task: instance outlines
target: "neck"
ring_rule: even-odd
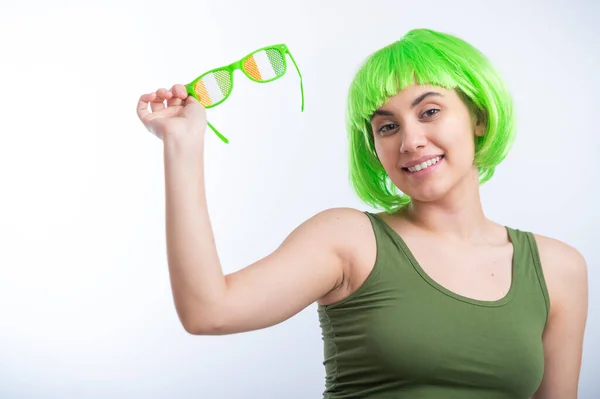
[[[417,226],[432,233],[461,240],[474,241],[480,241],[486,228],[489,227],[489,222],[484,213],[481,202],[477,172],[475,170],[474,175],[470,174],[449,193],[442,199],[435,201],[425,202],[413,200],[404,211],[408,220]]]

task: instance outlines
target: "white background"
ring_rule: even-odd
[[[574,246],[588,259],[590,303],[579,398],[600,398],[600,281],[598,236],[599,164],[597,152],[600,145],[598,96],[600,92],[599,2],[591,1],[425,1],[173,1],[104,1],[85,6],[77,2],[1,2],[0,15],[0,398],[318,398],[324,389],[322,346],[315,306],[274,328],[231,336],[201,337],[188,335],[178,322],[170,291],[165,248],[162,143],[143,128],[134,111],[140,94],[191,80],[204,71],[231,62],[260,47],[283,42],[289,46],[303,73],[307,108],[301,114],[299,80],[294,69],[276,83],[257,85],[236,72],[234,92],[225,105],[209,110],[209,120],[232,141],[226,146],[207,130],[206,165],[209,208],[224,272],[232,272],[268,254],[302,221],[326,207],[349,206],[367,210],[354,196],[347,181],[345,102],[349,82],[366,55],[400,38],[411,28],[425,27],[456,34],[477,46],[497,65],[513,92],[518,110],[518,137],[512,152],[489,183],[481,187],[487,216],[506,225],[557,238]]]

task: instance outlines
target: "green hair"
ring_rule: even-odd
[[[372,114],[392,96],[412,84],[428,84],[455,90],[471,110],[485,121],[485,134],[475,139],[474,163],[478,168],[480,185],[492,178],[496,167],[507,156],[515,137],[515,120],[511,95],[499,75],[485,55],[464,40],[451,35],[427,29],[416,29],[408,32],[402,39],[383,48],[370,55],[360,68],[352,81],[348,95],[346,122],[349,138],[349,178],[353,189],[363,202],[375,208],[381,208],[390,213],[411,202],[410,196],[400,192],[385,171],[376,154],[370,120]]]

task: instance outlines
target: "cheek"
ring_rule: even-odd
[[[463,123],[452,123],[447,125],[444,129],[439,130],[435,140],[434,144],[439,147],[446,153],[449,159],[468,161],[468,160],[473,158],[475,145],[474,144],[474,134],[471,127],[467,126]]]
[[[375,143],[375,148],[377,156],[380,162],[384,168],[388,173],[393,169],[395,169],[398,161],[399,152],[395,150],[393,146],[380,146]]]

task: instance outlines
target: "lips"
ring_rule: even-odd
[[[403,170],[408,171],[414,173],[428,168],[436,164],[444,158],[443,153],[442,155],[432,156],[428,156],[422,157],[418,159],[405,164],[402,168]]]

